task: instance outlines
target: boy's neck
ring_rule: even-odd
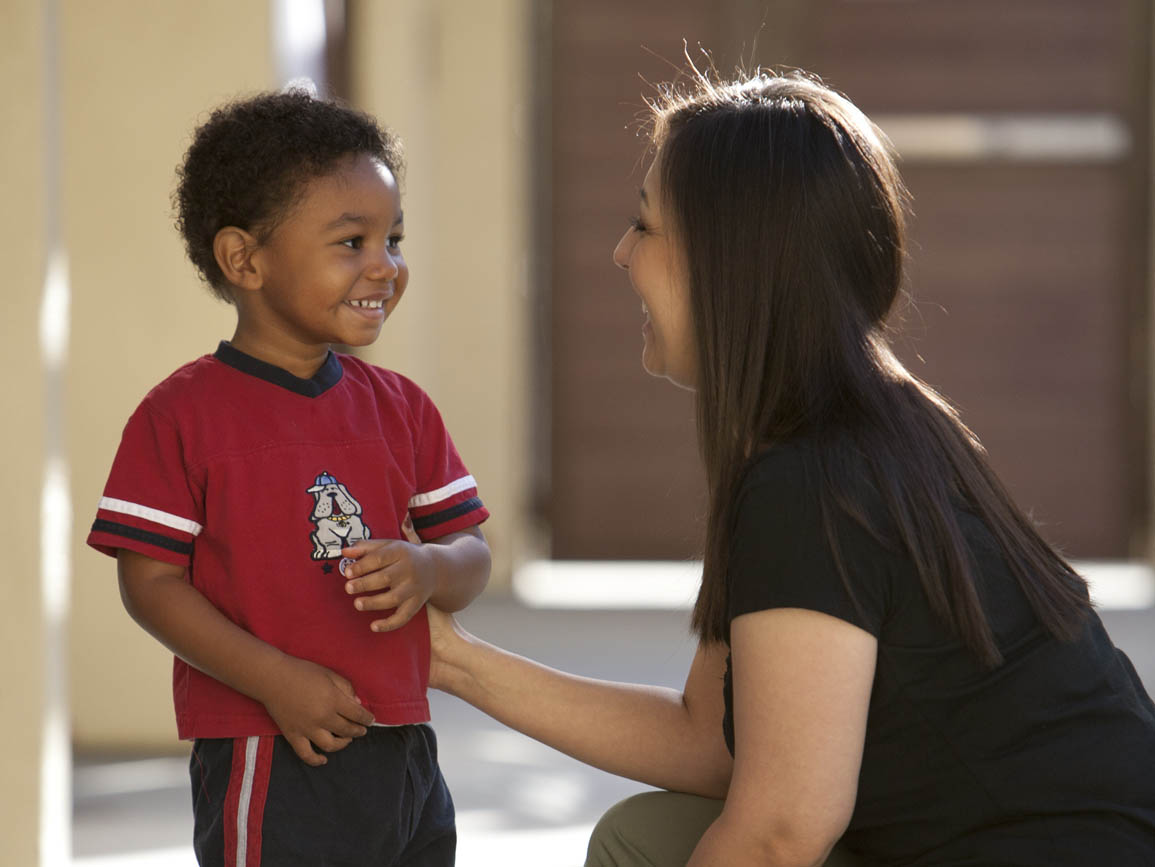
[[[311,379],[326,361],[330,348],[329,344],[305,345],[287,345],[280,341],[254,337],[239,325],[230,341],[234,348],[250,356],[280,368],[301,379]]]

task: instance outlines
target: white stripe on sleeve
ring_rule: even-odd
[[[179,516],[131,502],[108,497],[102,497],[98,505],[98,509],[136,516],[195,536],[200,534],[203,528],[199,523]]]
[[[416,508],[431,505],[446,499],[464,490],[476,487],[476,481],[472,474],[458,479],[434,491],[414,495],[409,502],[409,508]]]

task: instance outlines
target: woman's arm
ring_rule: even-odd
[[[459,697],[506,725],[592,766],[657,787],[718,798],[725,797],[732,765],[722,737],[723,698],[722,689],[726,651],[721,645],[699,646],[683,690],[602,681],[564,673],[500,649],[469,635],[450,617],[431,607],[429,612],[433,655],[429,685]]]
[[[823,613],[799,609],[773,609],[736,617],[731,628],[736,746],[733,776],[723,812],[703,837],[689,863],[690,867],[763,867],[821,865],[849,823],[855,802],[877,649],[875,637],[856,626]]]

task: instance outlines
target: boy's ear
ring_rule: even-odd
[[[261,276],[252,258],[259,246],[255,238],[246,230],[233,226],[227,226],[219,230],[214,237],[213,248],[214,256],[225,278],[233,285],[244,290],[255,290],[261,288],[262,284]]]

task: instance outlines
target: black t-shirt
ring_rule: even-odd
[[[863,480],[856,493],[868,512],[874,533],[835,508],[834,528],[855,599],[850,597],[836,567],[822,520],[817,447],[794,443],[768,451],[752,467],[741,490],[730,564],[730,618],[765,609],[792,607],[825,612],[863,628],[879,640],[855,810],[843,841],[852,849],[885,865],[972,865],[1150,867],[1155,864],[1155,710],[1127,657],[1113,646],[1098,616],[1091,615],[1075,643],[1059,643],[1041,628],[983,521],[960,508],[960,521],[976,561],[978,590],[1006,661],[994,670],[985,669],[932,613],[911,562],[898,545],[883,502]],[[733,752],[732,682],[728,664],[725,683],[725,737]]]

